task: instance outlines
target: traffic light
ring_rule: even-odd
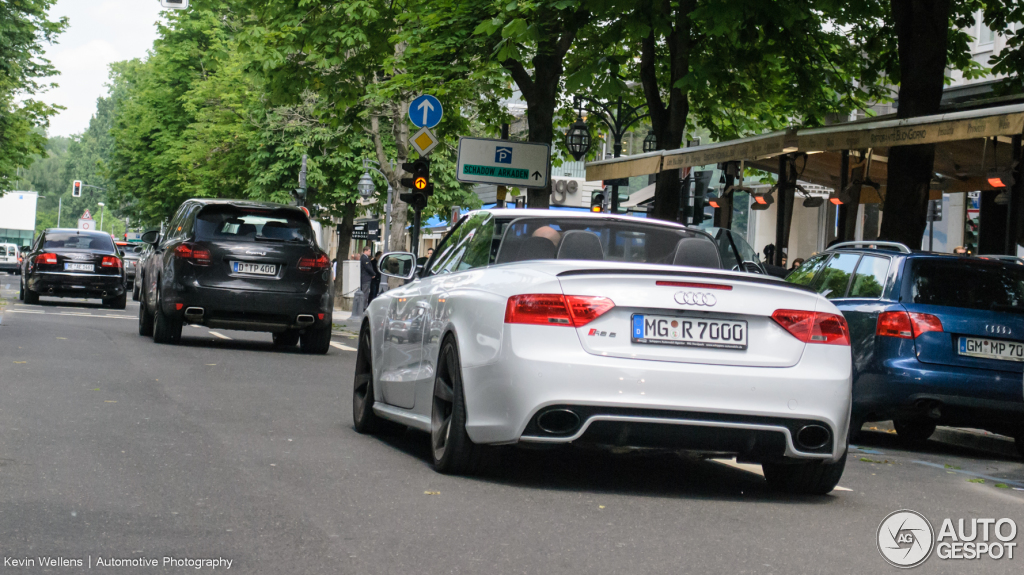
[[[81,197],[82,193],[82,182],[76,179],[73,183],[73,188],[72,197]]]
[[[600,192],[596,192],[591,194],[591,206],[590,208],[591,212],[599,213],[603,211],[604,198],[605,198],[604,194]]]
[[[433,193],[434,187],[430,180],[430,160],[422,158],[410,163],[402,163],[403,170],[411,174],[412,177],[401,179],[401,185],[406,188],[410,192],[400,194],[400,199],[410,204],[415,208],[422,209],[427,206],[427,200]]]

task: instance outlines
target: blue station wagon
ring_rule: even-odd
[[[858,429],[866,422],[892,420],[899,437],[911,443],[925,441],[939,425],[977,428],[1016,438],[1017,449],[1024,457],[1024,264],[1004,259],[959,256],[911,251],[905,245],[885,242],[845,242],[809,259],[786,278],[790,282],[809,286],[831,300],[843,313],[849,325],[854,374],[851,430]]]

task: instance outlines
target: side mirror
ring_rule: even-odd
[[[416,259],[412,253],[402,252],[394,252],[383,255],[378,264],[378,269],[382,275],[406,280],[410,280],[415,277],[417,272]]]
[[[157,230],[152,230],[142,234],[141,239],[143,242],[151,245],[155,245],[159,242],[160,236],[160,232]]]

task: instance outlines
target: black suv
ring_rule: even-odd
[[[303,352],[323,354],[329,350],[334,302],[329,258],[317,247],[309,219],[299,208],[277,204],[237,200],[190,199],[181,205],[162,236],[156,231],[147,232],[141,239],[154,247],[141,268],[139,335],[151,335],[157,343],[175,343],[180,339],[183,323],[226,329],[272,332],[275,345],[293,346],[300,342]]]
[[[125,309],[126,301],[123,262],[109,234],[75,229],[46,229],[35,241],[32,246],[23,252],[20,298],[27,304],[37,304],[41,295],[57,297],[100,298],[106,306],[116,309]]]

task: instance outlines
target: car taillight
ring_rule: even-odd
[[[902,311],[888,311],[879,314],[876,326],[876,335],[910,339],[915,338],[926,332],[944,332],[940,319],[934,315],[921,313],[910,313]]]
[[[326,255],[322,254],[318,258],[303,257],[298,260],[297,268],[301,271],[315,271],[325,269],[329,267],[330,263]]]
[[[772,319],[801,342],[849,346],[850,342],[848,325],[844,317],[840,315],[827,313],[797,310],[777,310],[772,315]]]
[[[193,264],[202,266],[209,265],[212,259],[209,251],[203,248],[191,244],[183,243],[175,248],[175,254],[179,257],[191,261]]]
[[[53,265],[57,264],[57,258],[56,254],[52,253],[43,253],[36,256],[34,261],[36,265],[45,264]]]
[[[567,326],[579,328],[591,322],[616,306],[609,298],[597,296],[565,296],[558,294],[526,294],[510,297],[506,305],[505,323]]]
[[[101,261],[101,267],[108,268],[122,268],[122,260],[115,256],[104,256]]]

